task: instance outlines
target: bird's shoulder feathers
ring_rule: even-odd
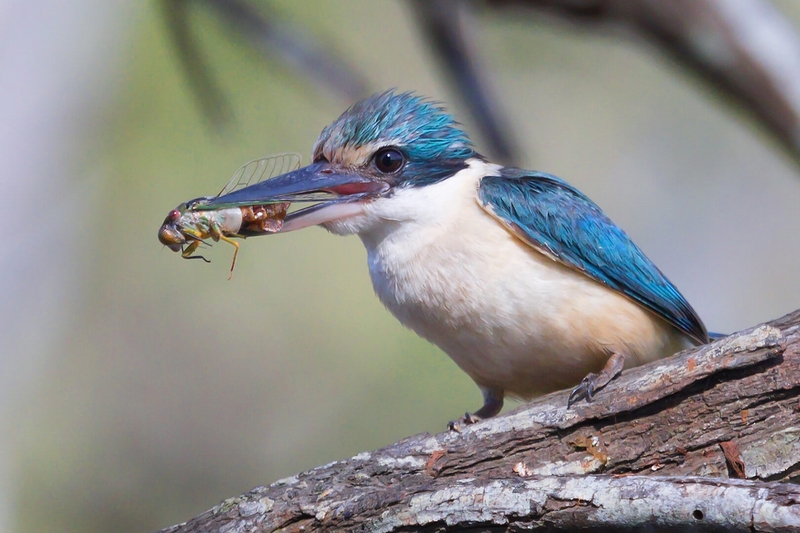
[[[653,312],[699,343],[708,342],[708,333],[698,315],[676,288],[630,239],[624,231],[617,226],[587,197],[566,182],[552,175],[512,168],[503,168],[498,176],[485,176],[480,183],[478,193],[480,205],[522,240],[540,252],[574,269],[619,292]]]

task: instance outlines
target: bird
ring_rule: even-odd
[[[643,364],[710,341],[707,329],[687,300],[620,227],[613,223],[595,203],[573,186],[552,174],[496,165],[478,152],[458,122],[439,103],[414,93],[389,90],[356,102],[322,131],[313,147],[310,165],[209,200],[206,210],[261,203],[314,201],[311,205],[288,213],[280,233],[319,225],[335,235],[357,235],[365,247],[373,289],[382,303],[401,323],[445,352],[480,387],[483,406],[448,424],[455,430],[499,414],[507,396],[524,400],[546,393],[573,387],[566,405],[589,400],[625,368]]]

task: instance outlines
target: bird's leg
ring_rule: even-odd
[[[590,373],[582,380],[580,384],[573,389],[568,399],[568,408],[576,401],[585,398],[587,402],[591,402],[595,392],[604,387],[615,377],[622,371],[625,360],[625,354],[621,352],[616,352],[611,355],[603,368],[598,374]]]
[[[486,388],[480,387],[484,400],[483,406],[473,414],[467,413],[459,419],[448,423],[448,428],[453,431],[460,432],[465,426],[470,425],[485,419],[493,417],[501,411],[504,403],[504,392],[499,389]]]

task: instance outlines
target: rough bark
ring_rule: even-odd
[[[790,482],[800,480],[800,310],[778,320],[655,363],[628,370],[597,395],[593,403],[566,408],[567,390],[542,397],[514,412],[472,426],[463,431],[411,437],[383,449],[322,466],[224,502],[187,523],[166,529],[163,533],[211,531],[453,531],[458,530],[503,531],[532,530],[564,531],[585,528],[595,531],[643,528],[659,530],[800,531],[800,487]]]

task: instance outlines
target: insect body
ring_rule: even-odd
[[[234,246],[235,250],[231,266],[229,280],[232,276],[240,245],[233,239],[280,232],[289,204],[288,202],[274,202],[255,205],[219,208],[209,207],[208,202],[216,197],[202,197],[183,203],[169,212],[158,232],[159,241],[175,252],[181,252],[182,258],[208,260],[202,256],[193,254],[202,243],[209,239],[216,242],[222,240]],[[281,154],[252,161],[239,168],[217,197],[230,193],[244,187],[298,168],[300,163],[300,157],[295,154]]]

